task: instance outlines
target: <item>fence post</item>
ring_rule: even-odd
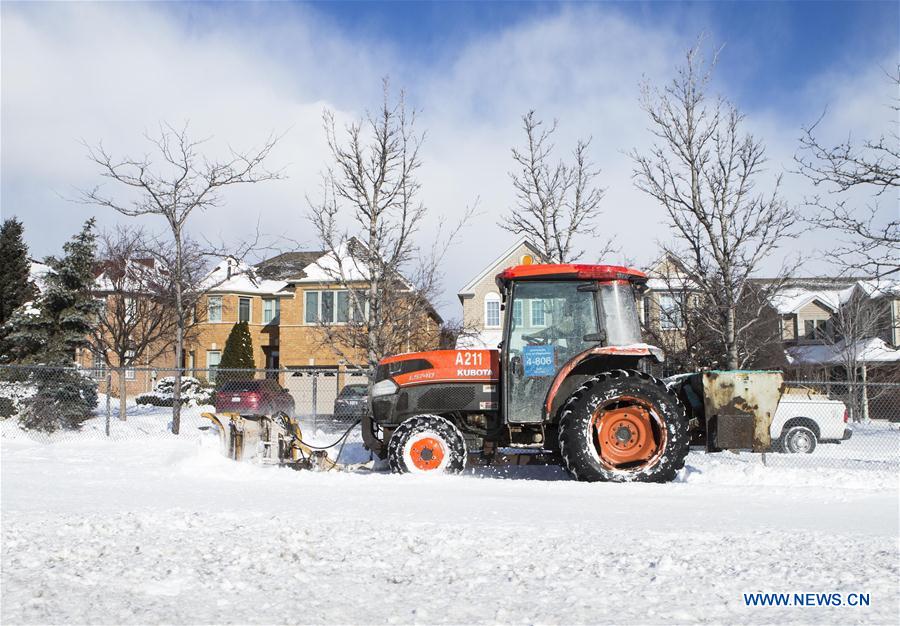
[[[111,391],[111,370],[107,369],[106,376],[106,401],[105,424],[105,433],[108,438],[110,435],[111,409],[111,399],[110,395]]]
[[[867,367],[864,361],[861,368],[862,388],[861,409],[862,414],[861,421],[868,424],[869,418],[869,406],[868,391],[867,387],[868,383],[867,378]]]
[[[312,398],[313,420],[313,427],[314,431],[318,431],[318,423],[317,400],[317,386],[318,372],[313,370],[312,375]]]

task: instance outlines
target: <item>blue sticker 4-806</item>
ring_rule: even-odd
[[[524,372],[526,377],[538,377],[551,376],[555,373],[554,352],[554,346],[550,345],[526,345],[523,350]]]

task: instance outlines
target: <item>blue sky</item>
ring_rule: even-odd
[[[441,64],[473,38],[489,36],[521,23],[546,18],[572,7],[595,6],[650,27],[664,23],[677,30],[707,34],[730,49],[721,62],[723,71],[740,77],[742,101],[749,105],[778,98],[797,84],[796,76],[816,73],[828,68],[853,66],[860,59],[877,55],[897,45],[900,26],[900,2],[823,1],[783,2],[724,1],[720,2],[634,2],[573,3],[541,2],[386,2],[344,1],[334,2],[291,3],[281,7],[269,5],[257,14],[269,20],[274,13],[310,9],[349,37],[370,44],[387,42],[422,65]],[[174,5],[175,10],[196,19],[209,7]],[[229,9],[235,19],[246,20],[248,7],[238,4]]]
[[[509,179],[510,147],[521,141],[520,116],[533,107],[543,119],[559,119],[557,142],[562,157],[580,137],[593,136],[592,153],[606,190],[604,228],[619,240],[634,263],[648,263],[668,235],[660,209],[633,187],[628,151],[648,146],[647,122],[636,102],[641,79],[659,84],[671,76],[685,51],[703,32],[709,49],[724,45],[713,90],[735,102],[747,114],[746,127],[769,147],[770,167],[761,190],[789,167],[801,128],[829,109],[821,131],[831,137],[878,135],[893,121],[886,105],[896,93],[882,74],[900,58],[900,2],[540,3],[376,3],[372,2],[213,4],[150,3],[2,3],[0,213],[22,217],[33,255],[53,254],[90,214],[108,228],[121,218],[68,201],[78,190],[101,182],[78,141],[102,141],[117,154],[143,152],[142,132],[163,120],[178,123],[189,120],[197,135],[215,137],[208,147],[213,153],[228,144],[253,145],[271,131],[286,133],[272,164],[286,169],[288,180],[232,192],[218,215],[199,215],[191,227],[202,235],[229,240],[245,235],[247,215],[268,232],[284,234],[308,249],[316,245],[305,216],[328,157],[320,122],[323,108],[333,109],[341,121],[353,119],[378,102],[381,76],[389,75],[421,112],[422,127],[428,131],[422,172],[423,198],[437,216],[454,216],[477,199],[481,212],[451,252],[442,313],[455,314],[455,292],[490,259],[486,253],[513,238],[496,227],[499,216],[515,204]],[[818,255],[808,271],[828,272],[822,240],[808,234],[784,249]],[[785,174],[784,195],[793,204],[803,200],[803,181]],[[421,232],[422,246],[429,246],[436,217]]]

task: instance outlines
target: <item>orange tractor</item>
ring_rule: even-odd
[[[574,478],[587,481],[669,481],[683,465],[690,443],[688,412],[677,394],[647,372],[649,363],[663,360],[661,349],[642,343],[636,299],[648,279],[644,273],[621,266],[563,264],[555,265],[526,265],[508,268],[496,277],[504,302],[504,335],[498,350],[444,350],[405,354],[386,358],[378,365],[370,395],[370,410],[363,420],[363,437],[366,447],[388,462],[394,472],[459,472],[468,464],[541,462],[561,464]]]

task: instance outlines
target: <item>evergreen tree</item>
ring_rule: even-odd
[[[51,257],[46,260],[49,270],[45,278],[45,287],[33,310],[26,312],[17,318],[17,323],[9,338],[16,344],[20,355],[25,362],[43,365],[47,367],[35,370],[33,377],[36,393],[25,405],[21,418],[24,426],[50,432],[60,428],[73,428],[89,417],[97,401],[96,383],[73,367],[76,349],[89,347],[89,334],[98,312],[98,305],[91,295],[95,249],[94,219],[89,219],[80,232],[64,245],[64,256],[59,259]]]
[[[255,369],[252,340],[247,322],[239,322],[233,326],[225,345],[219,366],[219,370],[236,369]],[[217,375],[217,384],[220,386],[229,381],[250,379],[254,378],[252,372],[234,372],[220,371]]]
[[[13,319],[14,314],[23,304],[34,299],[37,294],[37,290],[30,277],[30,265],[27,246],[23,239],[23,225],[18,219],[12,218],[4,221],[0,230],[0,302],[0,363],[12,362],[11,345],[7,338],[13,329],[7,324]]]

